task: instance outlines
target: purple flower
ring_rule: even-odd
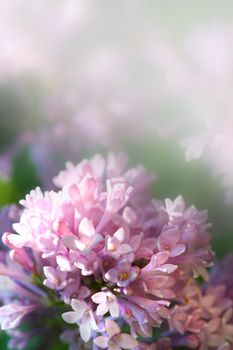
[[[7,345],[9,349],[14,349],[21,350],[25,349],[29,342],[31,338],[35,335],[33,331],[31,332],[23,332],[16,329],[12,329],[7,331],[8,336],[10,336],[10,339]]]
[[[15,328],[19,325],[22,319],[23,318],[30,313],[34,311],[38,308],[38,305],[25,305],[10,304],[0,307],[0,319],[1,329],[5,330]]]
[[[8,206],[1,208],[0,213],[0,237],[2,237],[3,233],[7,231],[11,231],[12,227],[12,224],[18,221],[20,216],[20,209],[15,205],[11,205],[9,206]],[[3,244],[2,247],[3,248],[4,248]]]

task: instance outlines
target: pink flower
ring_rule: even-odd
[[[183,303],[180,305],[176,305],[171,311],[171,317],[169,321],[170,329],[174,331],[175,329],[182,335],[181,339],[183,339],[183,344],[188,341],[187,334],[196,336],[200,344],[200,349],[212,348],[217,349],[228,344],[233,344],[233,324],[232,309],[233,301],[229,299],[225,296],[225,290],[224,286],[212,287],[209,288],[205,291],[201,291],[197,285],[191,284],[188,288],[183,290]]]
[[[80,278],[76,278],[74,279],[70,279],[67,284],[64,290],[62,291],[61,292],[61,296],[64,301],[66,304],[70,304],[72,299],[84,300],[84,299],[88,298],[91,294],[91,293],[90,289],[86,286],[81,284],[81,282]]]
[[[96,253],[92,252],[94,251],[90,251],[87,253],[81,253],[76,251],[70,250],[69,253],[69,257],[72,265],[80,270],[81,270],[81,274],[84,276],[88,276],[92,275],[100,269],[100,260]]]
[[[174,201],[167,199],[165,200],[166,210],[169,216],[169,220],[171,221],[174,220],[178,220],[183,217],[182,216],[182,215],[185,209],[185,203],[182,197],[183,196],[178,196]]]
[[[110,350],[115,350],[128,349],[132,349],[136,347],[138,343],[131,335],[123,333],[121,333],[120,328],[114,321],[110,320],[106,320],[105,325],[107,335],[105,336],[100,336],[94,339],[94,343],[99,347],[102,349],[108,348]]]
[[[93,299],[94,303],[99,304],[97,308],[96,313],[98,315],[103,315],[107,313],[109,310],[110,315],[115,318],[118,317],[119,317],[120,311],[118,300],[116,296],[112,293],[110,291],[106,290],[107,291],[104,291],[96,293],[92,296],[92,301]]]
[[[67,162],[66,165],[66,170],[62,171],[54,178],[54,182],[56,186],[61,188],[68,184],[74,184],[78,183],[86,176],[95,177],[100,181],[101,181],[104,174],[105,168],[105,160],[101,155],[97,154],[90,161],[85,159],[76,166],[74,166],[71,162]]]
[[[124,229],[120,228],[114,233],[112,237],[111,236],[107,236],[106,239],[106,247],[107,253],[117,259],[121,256],[132,252],[132,248],[130,244],[125,243],[126,234],[125,233]]]
[[[21,266],[19,271],[6,266],[4,256],[0,265],[0,273],[11,280],[7,280],[19,307],[43,304],[50,312],[50,304],[59,313],[58,303],[63,302],[73,309],[68,312],[63,313],[61,318],[69,324],[77,324],[77,332],[67,334],[72,347],[79,331],[82,341],[87,342],[98,332],[103,335],[95,339],[96,345],[105,348],[115,349],[140,347],[135,339],[139,336],[151,338],[154,327],[160,327],[163,321],[168,322],[178,344],[191,347],[202,342],[196,337],[200,332],[212,339],[212,320],[220,319],[218,339],[225,337],[230,341],[229,333],[231,329],[226,311],[233,304],[224,296],[225,290],[219,287],[203,292],[194,286],[192,273],[205,275],[207,266],[212,262],[212,252],[209,246],[210,237],[206,211],[199,211],[193,206],[186,208],[183,198],[179,196],[174,202],[166,199],[165,204],[149,196],[149,187],[152,177],[141,167],[125,171],[125,161],[122,157],[111,154],[106,160],[98,155],[89,161],[85,160],[76,166],[69,164],[66,170],[60,173],[54,181],[62,188],[55,192],[43,192],[38,188],[30,193],[21,203],[24,207],[19,222],[14,225],[15,233],[6,233],[3,240],[11,250],[10,257]],[[130,334],[122,334],[117,324],[109,320],[105,321],[108,314],[130,328]],[[157,350],[164,345],[166,349],[170,348],[171,342],[163,343],[150,344]],[[16,314],[12,327],[20,323],[21,317]],[[5,313],[2,321],[9,319]],[[103,334],[105,324],[107,335]],[[46,287],[50,288],[46,294]]]
[[[106,211],[110,213],[114,213],[118,211],[126,205],[129,199],[129,194],[133,191],[133,187],[127,187],[126,181],[122,178],[113,178],[115,179],[107,180],[107,191],[108,195],[107,196]]]
[[[173,272],[177,269],[177,266],[173,264],[169,264],[169,257],[170,255],[168,251],[166,250],[167,251],[160,252],[152,256],[149,262],[146,266],[142,268],[141,272],[143,275],[154,274],[155,272],[162,273],[167,273],[169,274]]]
[[[207,347],[217,348],[224,347],[224,346],[229,348],[233,343],[233,334],[232,313],[232,309],[229,309],[229,310],[225,312],[222,318],[215,318],[205,323],[202,329],[201,329],[199,337],[200,337],[201,346],[200,348],[201,350],[206,348]]]
[[[171,260],[172,263],[176,264],[182,268],[190,269],[193,273],[195,277],[201,276],[206,280],[208,280],[208,273],[206,269],[207,267],[211,266],[213,259],[213,253],[210,246],[211,236],[208,231],[208,230],[211,225],[207,222],[208,216],[207,211],[199,211],[193,206],[185,209],[185,203],[182,197],[180,196],[173,202],[167,199],[165,202],[165,210],[168,216],[168,220],[163,229],[158,239],[158,248],[160,249],[170,250]]]
[[[130,263],[126,260],[120,260],[117,264],[116,268],[111,269],[105,274],[105,278],[112,283],[116,284],[120,287],[125,287],[132,282],[137,278],[139,274],[139,270],[138,267],[132,267]]]
[[[95,249],[101,248],[104,244],[102,235],[96,233],[94,227],[92,223],[88,218],[84,217],[81,221],[79,225],[78,232],[78,237],[74,235],[68,235],[64,236],[63,241],[64,245],[69,249],[83,251],[90,249],[90,248]],[[103,244],[100,245],[100,244],[102,240]]]
[[[186,251],[186,246],[182,243],[180,243],[181,239],[181,234],[177,228],[171,228],[161,233],[161,234],[158,239],[158,247],[160,251],[167,250],[169,251],[170,257],[173,257],[178,256],[182,254]]]

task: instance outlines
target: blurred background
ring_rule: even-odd
[[[64,165],[67,160],[77,162],[98,152],[105,153],[109,150],[122,150],[127,153],[131,164],[142,164],[158,176],[154,186],[154,196],[163,199],[167,197],[173,199],[181,193],[188,203],[209,211],[209,218],[212,223],[213,245],[218,257],[233,250],[233,31],[233,2],[225,0],[188,1],[126,0],[122,1],[60,0],[0,0],[0,206],[16,202],[32,188],[39,184],[43,189],[52,189],[51,179]]]

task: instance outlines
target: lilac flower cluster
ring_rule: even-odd
[[[90,160],[84,160],[76,166],[70,163],[53,181],[60,190],[43,192],[39,187],[32,191],[20,203],[23,207],[19,222],[13,224],[14,232],[5,232],[2,240],[9,248],[9,252],[3,252],[0,267],[0,282],[9,289],[8,295],[0,294],[3,305],[0,309],[0,327],[10,333],[13,348],[23,349],[31,337],[50,329],[48,336],[59,335],[61,340],[69,344],[70,349],[108,349],[112,350],[127,349],[141,350],[146,349],[167,350],[182,346],[199,349],[226,349],[233,343],[232,298],[226,294],[226,289],[219,283],[209,283],[201,289],[195,281],[196,276],[208,281],[208,267],[212,265],[214,255],[210,246],[209,224],[206,211],[199,211],[193,206],[187,208],[181,195],[173,201],[167,199],[163,202],[150,197],[150,187],[154,178],[141,166],[127,170],[127,160],[124,154],[109,153],[106,160],[98,154]],[[22,332],[18,326],[29,321],[30,326],[29,332]]]

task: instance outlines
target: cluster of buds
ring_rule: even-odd
[[[112,350],[127,349],[141,350],[146,349],[167,350],[183,346],[199,349],[226,349],[233,343],[232,306],[232,298],[226,294],[226,289],[218,283],[205,284],[201,290],[194,278],[208,280],[208,267],[212,265],[214,255],[211,249],[207,211],[199,211],[193,206],[187,208],[181,195],[173,201],[167,199],[163,202],[150,197],[150,187],[154,178],[141,166],[127,170],[127,158],[122,154],[109,153],[106,160],[98,154],[90,160],[84,160],[76,166],[70,163],[53,181],[59,190],[43,192],[37,187],[20,202],[22,206],[19,222],[13,224],[13,232],[4,232],[2,239],[9,250],[2,253],[0,268],[1,299],[0,318],[1,328],[10,333],[12,348],[23,349],[31,338],[43,332],[47,332],[46,344],[59,336],[62,341],[68,343],[70,349],[108,349]],[[23,331],[19,328],[22,323],[29,325],[27,331]]]

